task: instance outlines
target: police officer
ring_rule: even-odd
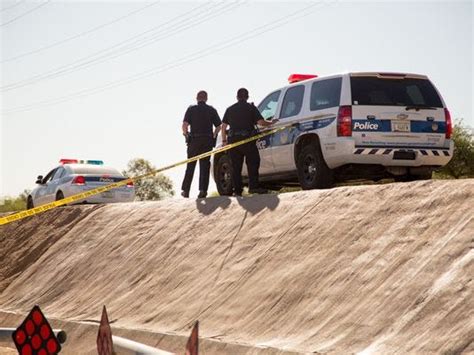
[[[197,105],[191,106],[186,111],[182,126],[182,131],[188,145],[187,150],[188,158],[210,151],[215,145],[215,141],[219,132],[221,124],[220,118],[217,112],[213,107],[206,104],[209,95],[204,91],[197,92]],[[199,160],[200,165],[199,192],[198,198],[206,198],[208,189],[210,170],[210,156]],[[188,198],[196,164],[195,161],[187,164],[186,170],[182,186],[182,196]]]
[[[222,128],[221,127],[222,135],[223,145],[240,141],[257,134],[256,125],[265,126],[270,126],[279,120],[265,121],[256,107],[252,104],[247,103],[249,96],[248,89],[242,88],[237,91],[237,98],[238,102],[228,108],[224,114]],[[234,194],[241,197],[243,188],[241,175],[244,157],[246,162],[249,178],[249,193],[266,193],[267,190],[259,188],[259,177],[260,156],[255,140],[228,150],[232,163],[232,178],[234,189]],[[229,133],[225,130],[230,126]]]

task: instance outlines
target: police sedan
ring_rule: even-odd
[[[61,159],[60,164],[44,176],[38,176],[36,182],[37,186],[29,195],[27,199],[27,208],[29,209],[74,195],[79,193],[126,179],[126,177],[117,170],[113,168],[104,166],[102,161],[98,160]],[[79,201],[76,203],[103,203],[130,202],[134,200],[135,196],[135,190],[132,181],[125,186],[106,191]]]

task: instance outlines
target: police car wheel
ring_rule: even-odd
[[[219,157],[217,162],[215,172],[215,176],[216,186],[218,191],[221,196],[232,196],[233,192],[232,175],[232,167],[230,157],[227,155],[223,155]]]
[[[31,209],[35,207],[34,206],[33,201],[31,196],[28,196],[27,203],[27,209]]]
[[[64,194],[60,191],[58,191],[56,195],[56,201],[63,199],[64,199]]]
[[[311,144],[303,147],[298,157],[298,179],[303,190],[306,190],[320,188],[326,188],[331,187],[333,180],[333,173],[331,169],[329,169],[325,162],[321,152],[318,146]]]

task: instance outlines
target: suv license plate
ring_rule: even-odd
[[[392,132],[410,132],[410,122],[408,121],[391,121],[391,128]]]
[[[401,150],[403,151],[395,151],[393,155],[393,159],[396,160],[415,160],[416,158],[416,153],[413,151],[405,151]]]

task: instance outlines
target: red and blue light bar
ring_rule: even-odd
[[[59,163],[64,165],[65,164],[74,164],[78,163],[78,160],[76,159],[60,159]]]
[[[98,165],[102,165],[105,163],[101,160],[87,160],[83,161],[80,162],[84,162],[86,164]]]

